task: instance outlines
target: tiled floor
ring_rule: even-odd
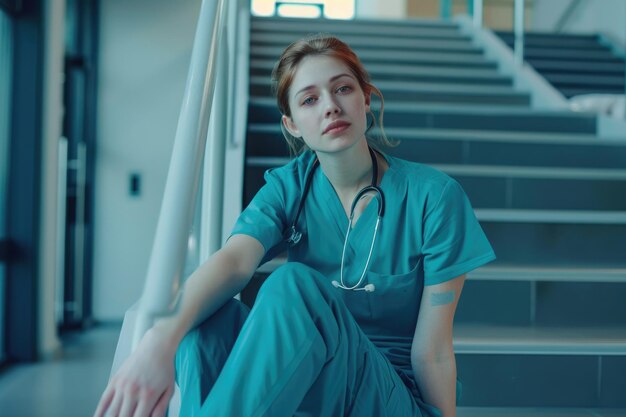
[[[108,325],[98,327],[85,333],[67,336],[64,340],[65,347],[62,359],[33,364],[14,366],[0,374],[0,417],[87,417],[92,416],[102,391],[107,383],[119,332],[120,326]]]
[[[109,325],[98,327],[90,331],[64,338],[65,348],[63,358],[59,360],[27,365],[15,366],[0,375],[0,417],[87,417],[92,416],[101,393],[107,383],[120,327]],[[626,417],[626,410],[545,409],[529,408],[509,409],[497,408],[467,408],[459,408],[458,417]]]

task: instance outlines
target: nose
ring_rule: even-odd
[[[325,116],[328,117],[334,114],[339,114],[341,111],[341,109],[334,97],[334,96],[330,95],[326,100],[325,107]]]

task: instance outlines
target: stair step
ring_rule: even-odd
[[[481,267],[471,272],[467,275],[468,280],[485,281],[513,281],[536,282],[540,281],[557,282],[589,282],[622,283],[626,283],[626,268],[596,268],[549,267],[527,266],[520,265],[514,266],[499,265],[497,264],[489,264],[489,265]],[[286,257],[277,257],[262,265],[257,270],[258,273],[268,274],[272,273],[275,269],[287,262]]]
[[[626,409],[588,408],[569,408],[547,407],[472,407],[462,406],[457,408],[457,416],[460,417],[626,417]]]
[[[626,355],[626,327],[583,327],[531,326],[527,327],[517,326],[501,326],[463,323],[454,325],[454,348],[456,354],[504,354],[527,355]]]
[[[496,223],[538,223],[561,224],[575,224],[580,225],[584,224],[605,225],[626,225],[626,211],[599,211],[577,210],[536,210],[514,209],[475,209],[476,216],[480,221]]]
[[[552,61],[561,60],[575,60],[599,62],[619,62],[620,58],[616,57],[611,51],[605,49],[591,50],[565,49],[560,49],[538,48],[529,47],[524,49],[524,55],[526,59],[544,59]]]
[[[479,82],[483,84],[503,85],[512,86],[512,79],[500,74],[494,69],[472,68],[463,69],[448,66],[412,65],[397,65],[380,63],[367,65],[367,70],[375,84],[381,80],[412,81],[431,82],[468,83]],[[261,76],[270,79],[270,75],[275,63],[274,60],[256,59],[251,61],[250,66],[250,71],[252,76]]]
[[[626,181],[626,169],[609,169],[546,167],[526,167],[502,166],[458,165],[430,164],[428,165],[453,176],[493,177],[518,178],[553,179],[603,180]],[[255,167],[271,168],[287,164],[291,159],[287,157],[253,157],[246,158],[246,166]]]
[[[596,137],[586,139],[584,134],[578,141],[574,134],[560,142],[558,138],[544,137],[544,133],[527,132],[527,139],[522,135],[488,135],[489,131],[484,133],[459,130],[458,135],[453,131],[438,132],[434,129],[424,129],[424,133],[417,129],[408,129],[401,133],[395,128],[386,129],[387,137],[399,142],[397,146],[383,149],[386,153],[404,159],[431,165],[438,164],[449,165],[533,167],[596,169],[614,169],[621,170],[626,167],[626,141],[618,140],[603,140]],[[255,124],[248,127],[247,154],[251,157],[289,157],[288,148],[278,126]],[[372,131],[372,136],[377,137],[376,133]]]
[[[423,101],[447,103],[482,103],[508,105],[527,105],[531,102],[528,94],[515,92],[511,86],[483,85],[477,82],[473,84],[455,84],[439,82],[422,83],[406,81],[385,80],[376,82],[376,86],[381,90],[386,99],[400,101]],[[250,94],[256,96],[272,96],[272,90],[271,81],[266,77],[252,76],[250,80]],[[376,97],[373,102],[379,102]]]
[[[347,35],[341,36],[341,40],[349,44],[351,48],[389,49],[390,45],[395,49],[400,49],[420,51],[443,51],[464,54],[482,54],[482,49],[472,44],[469,40],[463,39],[445,39],[441,40],[423,39],[416,39],[404,36],[392,36],[381,38],[370,33],[361,35]],[[293,37],[289,37],[284,33],[255,33],[251,40],[252,47],[261,46],[278,46],[282,48],[286,47],[293,39],[297,39],[298,34],[294,32]]]
[[[624,66],[623,62],[593,62],[564,60],[562,61],[556,61],[536,59],[527,59],[525,60],[539,72],[548,71],[555,71],[573,73],[590,73],[598,75],[603,74],[624,74]]]
[[[318,19],[252,18],[251,23],[252,38],[257,33],[262,32],[281,33],[285,35],[297,38],[311,33],[310,27],[315,27],[315,32],[326,32],[341,36],[346,34],[353,35],[370,35],[375,32],[379,37],[390,37],[405,36],[415,38],[446,39],[470,39],[465,35],[461,34],[457,25],[434,20],[407,20],[403,21],[367,20],[352,21],[348,20],[338,20]]]
[[[595,133],[597,123],[596,116],[592,114],[563,111],[536,111],[523,106],[476,105],[457,105],[425,102],[421,103],[402,103],[385,100],[385,126],[390,127],[421,128],[433,128],[444,127],[449,129],[453,127],[466,130],[502,130],[507,129],[523,131],[558,132]],[[280,114],[273,99],[261,97],[250,98],[249,123],[260,123],[268,120],[275,121],[280,120]]]
[[[376,85],[383,93],[385,98],[389,92],[396,91],[434,93],[438,92],[443,93],[454,93],[470,95],[481,94],[488,96],[498,96],[509,95],[524,96],[524,93],[516,93],[510,86],[489,86],[486,92],[486,86],[479,83],[465,84],[453,84],[442,82],[413,82],[390,80],[378,81]],[[271,81],[265,77],[254,76],[250,78],[251,89],[254,86],[261,86],[267,89],[271,88]]]
[[[585,85],[586,87],[597,86],[610,86],[608,87],[618,86],[623,87],[624,83],[624,78],[616,75],[604,75],[600,77],[593,75],[587,75],[573,74],[566,72],[564,73],[553,73],[545,74],[544,76],[550,83],[562,85]]]
[[[576,268],[570,267],[551,267],[529,266],[518,265],[514,266],[492,264],[476,269],[468,275],[468,279],[484,281],[516,281],[539,282],[585,282],[596,283],[600,282],[609,283],[626,283],[626,268],[606,268],[580,267]]]
[[[442,129],[418,128],[385,127],[385,133],[391,138],[403,140],[413,140],[434,139],[444,141],[493,142],[530,144],[553,144],[569,146],[578,145],[584,145],[590,147],[626,148],[626,133],[623,139],[604,139],[592,134],[584,134],[549,132],[529,132],[485,130]],[[248,132],[271,134],[275,133],[282,134],[279,125],[258,124],[249,124]],[[380,131],[372,128],[372,136],[379,135]]]
[[[593,94],[611,94],[622,95],[624,94],[624,90],[622,86],[606,87],[592,86],[588,88],[582,86],[578,88],[573,88],[563,87],[559,88],[562,94],[567,98],[569,98],[580,95]]]
[[[564,34],[542,33],[543,34],[526,32],[524,36],[524,41],[526,45],[535,47],[539,46],[559,48],[603,48],[603,45],[599,43],[597,35],[578,35]],[[514,34],[510,32],[494,32],[506,43],[511,45],[514,41]]]
[[[626,147],[626,133],[623,140],[616,139],[606,140],[598,137],[594,135],[552,132],[533,132],[477,130],[445,129],[420,129],[391,127],[385,129],[386,134],[395,138],[410,140],[411,139],[435,139],[452,141],[461,140],[473,142],[477,141],[533,144],[587,145],[591,147],[606,146],[611,148],[616,147]],[[251,124],[250,128],[257,126]],[[373,132],[374,136],[378,132]]]
[[[411,63],[432,64],[441,65],[446,64],[456,67],[466,67],[495,68],[495,64],[486,60],[483,55],[461,54],[457,53],[449,53],[445,51],[437,52],[419,52],[407,51],[400,49],[388,48],[382,51],[378,50],[365,49],[356,47],[354,50],[367,69],[369,63],[379,62],[388,63],[402,63],[406,64]],[[284,48],[280,47],[262,46],[252,46],[250,52],[252,58],[263,58],[278,59]]]

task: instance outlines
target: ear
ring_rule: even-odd
[[[370,108],[371,102],[371,90],[364,93],[365,99],[365,109],[366,113],[370,111],[372,109]]]
[[[285,115],[283,115],[281,119],[282,122],[284,126],[291,135],[297,138],[302,136],[301,135],[299,131],[299,130],[293,121],[292,118]]]

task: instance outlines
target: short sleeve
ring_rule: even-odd
[[[423,220],[423,262],[425,285],[432,285],[441,283],[471,271],[495,259],[495,254],[476,217],[466,194],[456,180],[451,178],[445,186],[439,199],[432,210],[428,211]]]
[[[282,241],[283,232],[285,229],[285,211],[286,191],[284,187],[277,176],[272,170],[267,170],[264,176],[266,183],[257,193],[249,204],[243,211],[236,222],[230,236],[237,234],[244,234],[255,238],[261,243],[267,252]]]

